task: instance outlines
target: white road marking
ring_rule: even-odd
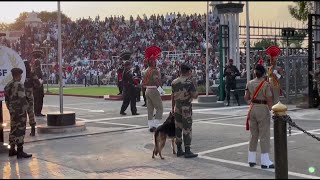
[[[108,101],[106,102],[102,102],[88,103],[84,103],[70,104],[63,104],[66,106],[71,106],[76,105],[74,106],[81,105],[89,105],[102,104],[110,104],[111,102],[112,101]]]
[[[230,124],[222,123],[218,123],[203,121],[199,121],[201,122],[196,122],[199,123],[209,124],[220,125],[228,126],[241,127],[247,127],[244,125]]]
[[[258,166],[254,167],[249,167],[247,163],[240,162],[227,160],[223,159],[215,158],[206,156],[202,156],[200,155],[197,157],[204,159],[213,161],[220,162],[233,165],[241,166],[249,168],[260,169],[258,170],[274,172],[276,171],[273,169],[265,169],[263,170],[259,167]],[[320,179],[320,177],[316,176],[308,175],[300,173],[299,173],[288,171],[288,173],[289,175],[303,178],[314,179]]]
[[[148,126],[144,126],[129,124],[118,123],[106,122],[94,122],[96,123],[101,124],[105,124],[118,125],[123,126],[138,127],[146,127]],[[87,122],[91,122],[89,121],[84,121]]]
[[[202,155],[210,153],[224,150],[233,148],[238,147],[245,145],[248,145],[249,143],[249,141],[241,143],[239,143],[235,144],[222,147],[221,147],[214,149],[209,150],[200,152],[197,153],[200,155]],[[292,133],[291,136],[299,135],[301,134],[305,134],[302,132],[298,132],[296,133]],[[317,131],[320,130],[320,129],[317,129],[308,131],[309,132]],[[271,140],[275,138],[274,137],[270,137]],[[287,136],[289,136],[288,134]]]
[[[64,107],[66,106],[62,107],[68,109],[80,110],[85,111],[90,111],[88,112],[92,111],[96,111],[97,110],[89,109],[80,108],[68,107]],[[46,107],[54,107],[58,108],[61,106],[49,105],[43,105]]]
[[[104,113],[104,110],[92,110],[88,112],[99,113]]]

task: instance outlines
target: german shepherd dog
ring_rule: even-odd
[[[154,157],[157,156],[158,153],[162,160],[163,158],[161,153],[165,145],[166,141],[167,138],[171,139],[172,143],[172,146],[173,154],[176,154],[175,141],[175,120],[174,115],[170,112],[169,116],[168,117],[165,122],[156,129],[154,135],[155,146],[153,152],[152,158],[156,158]]]

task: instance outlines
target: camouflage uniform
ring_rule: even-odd
[[[18,81],[12,81],[8,83],[8,84],[5,88],[5,97],[6,95],[5,101],[10,113],[11,127],[10,133],[9,136],[9,142],[10,146],[14,146],[17,144],[18,147],[21,147],[24,143],[24,138],[26,130],[27,112],[28,106],[27,97],[26,97],[24,85]]]
[[[30,73],[30,75],[28,78],[28,74],[26,80],[24,86],[25,84],[25,92],[27,99],[27,101],[29,105],[27,111],[27,112],[29,119],[29,123],[31,127],[34,126],[36,126],[35,116],[34,107],[34,98],[33,91],[34,93],[34,88],[39,88],[41,85],[38,78],[34,73]]]
[[[185,147],[189,147],[191,146],[192,134],[192,103],[191,103],[193,98],[191,98],[197,94],[196,88],[192,81],[192,79],[187,77],[181,76],[173,81],[172,84],[172,91],[175,103],[175,113],[176,135],[176,142],[177,146],[181,146],[182,142],[182,132],[183,134],[184,145]]]

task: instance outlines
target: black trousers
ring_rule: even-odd
[[[123,88],[122,81],[118,81],[118,83],[119,93],[122,94]]]
[[[131,113],[134,114],[138,113],[137,112],[136,103],[136,96],[135,89],[125,89],[124,87],[123,91],[123,95],[122,93],[123,99],[123,101],[120,113],[124,113],[127,109],[130,103],[131,110]]]
[[[141,92],[141,88],[136,87],[136,102],[140,102]]]
[[[144,101],[145,105],[146,103],[146,88],[142,88],[142,94]]]
[[[228,103],[229,105],[230,101],[230,91],[232,90],[236,90],[236,82],[230,82],[226,83],[226,95]],[[237,91],[234,91],[234,95],[236,100],[237,100],[237,101],[239,105],[239,97]]]
[[[36,89],[34,91],[34,109],[35,115],[38,115],[42,113],[43,105],[44,93],[43,86],[42,88]]]

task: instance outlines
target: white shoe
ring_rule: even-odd
[[[160,120],[155,119],[154,122],[154,124],[153,124],[155,128],[157,128],[161,125]]]
[[[148,125],[149,129],[150,129],[154,127],[154,120],[148,120]]]
[[[255,165],[256,165],[256,152],[250,152],[249,150],[248,155],[248,162],[251,167]]]
[[[265,153],[261,154],[261,168],[265,169],[268,168],[274,168],[273,162],[271,161],[269,157],[269,153]]]

